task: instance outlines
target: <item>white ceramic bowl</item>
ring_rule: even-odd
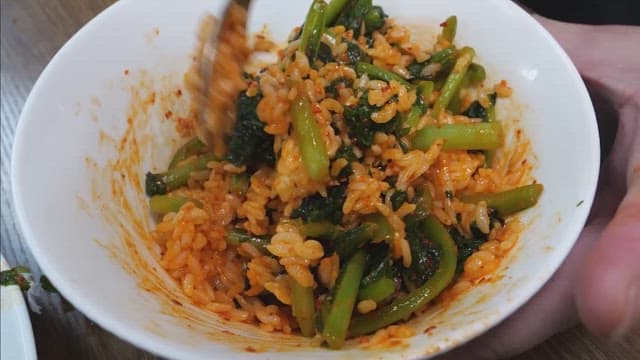
[[[54,284],[77,308],[106,329],[140,347],[171,358],[200,359],[225,358],[304,358],[363,357],[412,358],[431,355],[456,347],[492,327],[528,300],[548,279],[567,255],[585,222],[595,190],[599,163],[599,141],[593,110],[585,87],[572,63],[551,36],[527,14],[509,1],[493,0],[377,1],[390,15],[411,24],[434,26],[453,13],[459,18],[458,43],[472,45],[490,73],[510,82],[520,103],[521,124],[532,141],[537,160],[535,177],[546,186],[538,206],[522,215],[530,225],[498,273],[498,280],[481,285],[454,301],[446,311],[436,308],[411,323],[417,334],[403,346],[373,352],[351,343],[338,353],[317,346],[317,341],[282,335],[265,334],[250,326],[229,323],[189,306],[156,265],[143,245],[146,231],[153,226],[139,182],[146,170],[163,168],[177,144],[172,119],[184,111],[186,99],[177,95],[194,45],[197,22],[205,12],[220,13],[223,1],[120,0],[85,26],[55,56],[40,77],[26,103],[17,130],[12,162],[13,193],[18,218],[31,251]],[[309,1],[255,1],[249,30],[256,31],[266,22],[274,39],[284,40],[293,26],[302,23]],[[422,332],[429,326],[437,327],[427,335]],[[141,254],[137,261],[130,255],[133,251]]]
[[[36,349],[29,314],[22,291],[17,285],[3,286],[0,286],[0,320],[0,337],[2,345],[0,349],[0,358],[5,359],[16,359],[33,360],[37,359]],[[0,271],[8,270],[11,268],[0,253]]]

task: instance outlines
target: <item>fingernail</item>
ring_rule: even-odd
[[[627,334],[630,330],[639,325],[640,319],[640,283],[633,283],[629,289],[625,309],[625,318],[612,333],[609,339],[614,342],[618,341]]]

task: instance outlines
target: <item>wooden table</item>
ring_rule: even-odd
[[[110,0],[1,0],[1,208],[1,252],[12,266],[19,264],[30,266],[37,278],[40,274],[37,264],[23,242],[21,232],[14,219],[10,179],[10,157],[15,128],[23,105],[29,92],[43,68],[59,48],[84,24],[114,1]],[[65,313],[56,294],[43,301],[43,309],[40,314],[30,313],[40,359],[155,359],[156,357],[125,342],[97,326],[77,311]],[[606,344],[590,335],[581,326],[554,337],[530,351],[516,358],[520,360],[539,359],[629,359],[640,358],[640,332],[615,345]]]

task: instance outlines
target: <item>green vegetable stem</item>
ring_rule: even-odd
[[[310,177],[314,180],[321,181],[325,180],[329,178],[329,157],[309,101],[306,97],[300,96],[292,104],[291,109],[293,128],[301,151],[303,164]]]
[[[500,216],[505,217],[533,206],[536,204],[544,188],[542,184],[532,184],[497,193],[483,194],[476,194],[464,196],[460,198],[461,201],[469,203],[476,203],[481,201],[485,201],[488,207],[496,210]]]
[[[149,202],[151,211],[158,214],[165,214],[171,212],[177,212],[185,203],[190,202],[194,203],[198,207],[203,207],[200,201],[190,198],[181,196],[173,195],[168,195],[155,195],[150,197]]]
[[[439,116],[440,112],[447,108],[448,105],[454,96],[458,95],[459,90],[462,82],[474,56],[475,56],[475,51],[469,47],[464,47],[460,52],[459,56],[451,72],[444,83],[439,96],[434,105],[433,111],[435,116]]]
[[[408,319],[411,314],[425,306],[445,289],[453,279],[456,271],[457,253],[456,245],[446,229],[434,216],[430,215],[424,221],[424,225],[428,238],[441,249],[441,257],[439,266],[435,274],[421,286],[412,291],[408,295],[397,300],[375,312],[357,317],[352,320],[349,330],[350,336],[355,336],[367,334],[404,319]]]
[[[219,159],[214,153],[207,153],[171,169],[164,173],[154,174],[156,173],[147,172],[145,182],[145,191],[148,196],[161,195],[178,188],[186,184],[192,172],[207,170],[207,166],[210,162],[219,161]]]
[[[269,252],[266,246],[270,244],[270,238],[268,237],[253,236],[244,230],[235,228],[228,231],[226,235],[226,241],[228,244],[237,246],[245,242],[250,244],[263,253],[268,254]]]
[[[358,226],[338,233],[334,242],[336,253],[340,256],[341,260],[349,259],[354,254],[358,251],[358,249],[371,240],[377,227],[375,224],[369,223],[364,223]]]
[[[329,312],[324,323],[324,327],[322,335],[330,348],[335,349],[341,348],[344,344],[357,297],[360,281],[364,272],[365,260],[365,255],[363,251],[358,251],[346,264],[334,288],[334,295]]]
[[[327,6],[325,13],[325,27],[333,26],[338,17],[345,7],[351,0],[331,0]]]
[[[395,283],[392,278],[384,277],[380,277],[380,278],[368,285],[360,288],[358,295],[358,300],[364,300],[369,299],[374,301],[378,303],[386,299],[396,291],[396,287]]]
[[[186,143],[177,150],[172,159],[170,163],[168,168],[171,169],[175,168],[179,163],[185,160],[191,156],[196,155],[200,153],[206,149],[206,144],[199,139],[200,138],[195,137]]]
[[[366,73],[370,78],[382,80],[389,82],[394,80],[403,85],[410,88],[411,84],[399,75],[390,71],[369,63],[361,62],[356,63],[356,71],[360,74]]]
[[[325,21],[325,16],[327,5],[323,0],[314,0],[312,3],[307,15],[302,31],[300,45],[300,50],[306,53],[310,60],[313,61],[317,58],[321,37],[324,29]]]
[[[443,150],[490,150],[499,148],[503,143],[503,133],[501,124],[498,122],[490,123],[478,123],[456,124],[434,125],[428,125],[416,132],[412,140],[412,147],[419,149],[426,150],[438,139],[444,139]]]
[[[457,17],[455,16],[451,16],[447,18],[443,24],[444,25],[442,31],[442,38],[446,40],[451,43],[453,43],[456,34],[457,28]]]
[[[416,87],[416,94],[418,97],[418,101],[411,108],[405,119],[404,126],[406,128],[413,128],[417,126],[420,120],[420,118],[425,112],[428,106],[430,97],[434,87],[434,83],[431,81],[420,81]]]
[[[313,292],[313,287],[305,287],[301,285],[292,277],[290,277],[290,284],[292,292],[291,297],[293,314],[300,327],[301,332],[303,336],[310,337],[315,336],[315,328],[314,324],[315,316],[315,308]]]

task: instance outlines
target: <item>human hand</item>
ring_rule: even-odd
[[[615,118],[599,118],[601,133],[612,130],[615,135],[616,119],[618,129],[612,148],[602,165],[598,189],[589,219],[570,255],[548,283],[525,305],[502,323],[469,343],[444,355],[441,359],[496,359],[518,354],[538,344],[554,334],[570,327],[580,320],[594,334],[615,341],[640,323],[640,27],[620,26],[595,26],[568,24],[536,16],[537,20],[552,34],[570,56],[592,92],[592,97],[615,109]]]

